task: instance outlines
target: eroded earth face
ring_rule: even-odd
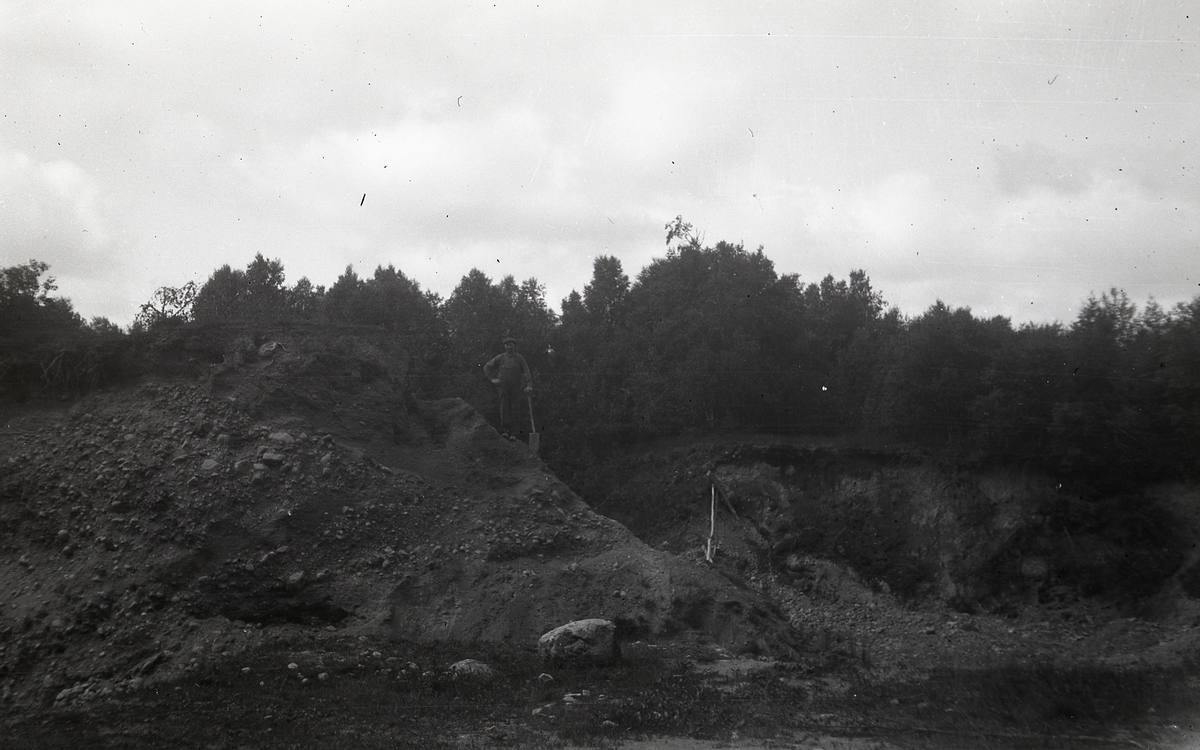
[[[160,379],[63,402],[5,403],[0,418],[0,688],[12,747],[265,746],[560,746],[564,742],[632,742],[642,735],[673,735],[741,742],[770,738],[796,746],[909,747],[932,736],[996,735],[1122,738],[1159,748],[1184,737],[1195,695],[1199,613],[1181,581],[1195,553],[1136,611],[1126,602],[1053,595],[1053,565],[1017,562],[1027,585],[994,606],[959,607],[969,565],[986,571],[986,548],[1008,517],[998,505],[982,527],[963,516],[918,518],[932,550],[958,550],[927,591],[899,592],[888,586],[886,543],[866,563],[829,545],[853,542],[853,529],[882,529],[869,498],[899,496],[839,483],[801,465],[811,479],[789,483],[748,446],[688,448],[683,455],[613,469],[625,500],[604,505],[630,528],[595,512],[524,445],[504,440],[462,401],[416,402],[404,393],[404,356],[369,338],[292,332],[270,352],[242,345],[203,378]],[[583,668],[539,663],[534,650],[539,636],[557,625],[591,616],[616,622],[623,658],[616,666]],[[711,469],[731,497],[721,513],[713,562],[702,553],[712,522],[705,477]],[[860,525],[822,536],[797,521],[797,508],[836,526],[838,506],[860,514]],[[477,682],[448,669],[465,657],[489,662],[498,676]],[[873,474],[896,482],[929,480],[928,466]],[[672,486],[700,496],[695,508],[678,514]],[[670,522],[644,523],[656,501],[672,509]],[[822,501],[816,486],[833,482],[844,505]],[[914,559],[906,547],[892,561],[898,571]]]

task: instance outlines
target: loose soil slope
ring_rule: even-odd
[[[180,374],[67,402],[4,406],[0,443],[0,691],[5,702],[75,701],[173,682],[199,669],[231,668],[281,631],[306,630],[316,638],[354,636],[462,644],[500,642],[531,649],[540,634],[573,618],[602,617],[615,620],[625,641],[702,633],[731,651],[789,653],[791,632],[757,593],[712,570],[649,548],[618,523],[594,513],[523,444],[506,441],[462,401],[416,402],[405,392],[405,356],[377,331],[290,328],[265,337],[231,330],[181,332],[148,354]]]

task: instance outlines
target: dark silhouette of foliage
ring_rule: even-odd
[[[148,302],[143,304],[133,323],[133,329],[138,331],[151,330],[160,326],[174,326],[189,322],[193,317],[193,309],[197,293],[195,282],[189,282],[181,287],[160,287]]]
[[[581,296],[576,292],[563,301],[563,314],[555,341],[553,379],[557,425],[582,438],[589,450],[602,452],[616,444],[699,429],[794,429],[798,423],[797,374],[804,361],[802,293],[796,276],[779,277],[761,249],[749,253],[743,246],[723,243],[703,248],[688,225],[679,218],[668,226],[668,243],[678,238],[684,242],[650,264],[631,285],[616,258],[600,257],[594,262],[593,277]]]
[[[599,330],[603,340],[610,340],[616,328],[624,322],[626,304],[630,289],[630,280],[624,272],[619,259],[609,256],[599,256],[594,260],[592,281],[584,287],[582,302],[589,318],[588,323],[591,328]]]
[[[70,300],[50,295],[57,288],[52,277],[41,278],[49,269],[48,263],[32,260],[26,264],[0,269],[0,394],[23,399],[38,391],[78,394],[99,385],[120,371],[127,348],[127,338],[115,325],[103,318],[95,318],[90,326],[74,310]]]
[[[1013,333],[1008,319],[1000,317],[984,320],[976,319],[967,308],[951,309],[939,300],[921,316],[908,322],[890,351],[886,368],[880,374],[880,383],[869,406],[870,423],[898,438],[929,443],[951,443],[969,437],[977,424],[971,419],[971,404],[985,395],[986,383],[984,376],[992,365],[994,355]]]
[[[301,300],[300,308],[312,309],[310,298],[314,293],[311,283],[305,278],[293,289],[286,288],[283,264],[278,259],[268,260],[259,252],[244,271],[232,269],[228,264],[218,268],[196,294],[192,309],[194,320],[203,323],[242,321],[270,323],[295,319],[296,307],[293,303],[298,296]]]
[[[52,277],[41,278],[49,268],[48,264],[35,260],[26,264],[0,269],[0,330],[5,338],[33,339],[43,338],[51,332],[78,328],[84,323],[74,310],[68,299],[50,296],[57,288]]]
[[[669,431],[703,426],[744,427],[782,417],[780,427],[786,426],[788,412],[797,407],[788,392],[804,359],[801,344],[803,303],[797,276],[779,277],[761,249],[748,253],[743,246],[721,242],[708,249],[691,242],[645,268],[629,292],[626,331],[629,351],[637,365],[634,381],[643,399],[639,412],[643,422],[652,420]]]
[[[449,343],[438,296],[421,290],[420,285],[392,266],[378,266],[372,278],[364,280],[359,278],[352,267],[348,267],[324,296],[325,313],[331,322],[378,326],[392,333],[410,355],[410,387],[421,396],[442,395]],[[300,294],[293,289],[294,297]]]
[[[873,386],[873,377],[882,367],[881,352],[890,351],[900,327],[899,311],[894,309],[885,313],[885,303],[881,294],[873,289],[864,270],[851,270],[848,280],[837,280],[829,274],[818,284],[809,284],[804,290],[805,320],[804,333],[809,359],[797,387],[805,394],[806,412],[805,429],[824,432],[837,432],[861,425],[864,406]]]
[[[567,477],[632,442],[688,433],[755,431],[892,439],[950,456],[1028,465],[1099,486],[1198,476],[1200,435],[1200,297],[1166,311],[1151,300],[1141,311],[1119,288],[1088,298],[1073,322],[1014,326],[1004,317],[983,318],[940,301],[911,319],[887,305],[863,269],[812,283],[778,273],[764,251],[720,241],[710,247],[681,215],[665,225],[667,250],[630,279],[617,257],[598,256],[588,283],[562,300],[560,317],[546,305],[544,288],[536,279],[492,278],[473,268],[444,301],[390,264],[361,279],[351,266],[327,290],[303,278],[289,288],[282,263],[259,255],[244,269],[220,266],[202,286],[162,287],[142,308],[132,328],[138,341],[189,326],[249,326],[257,330],[292,322],[378,327],[388,332],[410,353],[409,388],[421,397],[462,396],[494,419],[497,395],[481,369],[511,334],[533,371],[544,455]],[[56,291],[46,263],[32,262],[0,270],[0,386],[17,395],[41,388],[73,393],[126,372],[130,337],[102,317],[86,323]]]

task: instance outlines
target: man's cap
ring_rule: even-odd
[[[506,344],[510,342],[515,343],[513,344],[517,343],[517,340],[513,337],[511,336],[507,336],[503,338],[502,343]]]

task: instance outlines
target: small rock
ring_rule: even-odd
[[[299,664],[295,662],[292,662],[287,665],[288,670],[294,671],[299,669]]]
[[[318,675],[317,679],[322,682],[327,682],[330,678],[330,674],[323,672]]]
[[[554,682],[554,677],[547,673],[543,673],[538,676],[537,680],[541,683],[546,684]]]
[[[298,571],[290,575],[287,580],[287,585],[290,587],[298,587],[302,585],[305,580],[305,573],[302,571]]]
[[[165,652],[159,652],[154,655],[142,661],[133,671],[138,674],[147,674],[153,670],[166,656]]]
[[[288,445],[292,445],[296,442],[295,438],[285,431],[279,431],[268,434],[268,438],[273,441]]]
[[[201,471],[207,472],[211,472],[217,469],[219,465],[219,462],[212,458],[208,458],[203,461],[201,465]]]
[[[280,454],[269,452],[264,452],[261,458],[262,463],[269,467],[279,467],[284,463],[285,457]]]
[[[274,357],[279,347],[278,342],[270,341],[261,345],[258,350],[258,357],[261,359],[268,359]]]

